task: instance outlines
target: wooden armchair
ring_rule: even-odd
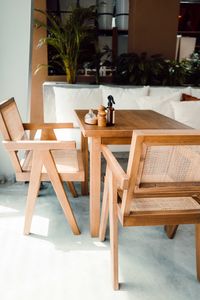
[[[76,149],[75,141],[67,141],[63,142],[54,140],[29,140],[26,130],[31,130],[42,129],[43,138],[50,129],[51,138],[54,139],[53,132],[53,128],[72,128],[73,124],[69,123],[63,124],[23,124],[18,110],[16,104],[15,100],[12,98],[0,104],[0,129],[4,139],[3,144],[9,153],[12,164],[15,170],[17,181],[30,181],[28,192],[25,214],[24,234],[29,234],[30,230],[33,212],[37,197],[41,181],[51,181],[58,199],[74,234],[81,234],[77,224],[69,202],[63,186],[63,181],[69,182],[73,193],[73,187],[72,182],[77,181],[84,181],[84,172],[81,152]]]
[[[194,130],[145,130],[133,132],[132,140],[128,164],[126,173],[122,168],[108,148],[103,144],[102,151],[107,163],[105,180],[100,229],[100,240],[104,241],[108,217],[109,213],[110,227],[110,236],[113,282],[114,289],[119,289],[118,278],[118,218],[123,226],[141,226],[164,225],[168,233],[180,224],[196,224],[196,255],[197,277],[200,282],[200,174],[199,170],[200,166],[200,131]]]

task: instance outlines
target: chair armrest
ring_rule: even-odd
[[[103,145],[102,144],[101,148],[103,155],[105,158],[109,167],[113,174],[116,178],[119,184],[120,189],[124,190],[128,188],[128,176],[124,171],[112,153],[107,146]]]
[[[56,150],[72,149],[76,149],[76,145],[75,141],[57,141],[39,140],[40,141],[34,140],[22,140],[18,141],[4,141],[2,142],[8,151],[28,150]]]
[[[47,130],[52,129],[58,129],[71,128],[75,128],[73,124],[74,123],[23,123],[24,130],[34,130],[45,129]]]

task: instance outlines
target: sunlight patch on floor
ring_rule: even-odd
[[[17,213],[18,211],[18,210],[13,208],[1,205],[0,206],[0,214],[3,213],[1,214],[6,213]]]
[[[48,236],[49,228],[49,218],[42,217],[37,215],[34,215],[31,228],[31,231],[35,233],[33,234],[38,234],[42,236],[46,236],[46,237]]]
[[[107,248],[107,244],[106,246],[104,243],[97,241],[96,241],[92,243],[94,244],[94,245],[101,248]]]

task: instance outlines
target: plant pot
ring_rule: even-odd
[[[68,0],[70,1],[63,0],[59,0],[59,4],[61,13],[60,12],[62,23],[65,24],[65,23],[69,18],[72,12],[72,9],[76,7],[76,0]]]
[[[113,5],[112,1],[103,1],[99,0],[98,3],[97,14],[98,12],[98,23],[99,29],[108,30],[112,29],[112,25],[113,11]]]
[[[117,26],[119,30],[128,30],[128,26],[129,12],[129,0],[116,0],[116,26]]]
[[[80,6],[86,8],[93,5],[96,5],[96,0],[80,0],[79,2]]]

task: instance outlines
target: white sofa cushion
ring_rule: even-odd
[[[183,93],[191,95],[191,87],[181,88],[183,87],[150,87],[149,92],[149,96],[168,96],[172,94],[179,93],[177,94],[181,96],[182,92]]]
[[[158,96],[158,95],[142,97],[137,100],[138,105],[139,109],[148,109],[153,110],[166,116],[172,118],[174,118],[174,111],[171,102],[180,102],[181,96],[182,94],[179,92],[175,92],[167,95]]]
[[[200,98],[200,88],[191,88],[191,95],[195,97]]]
[[[170,98],[163,101],[164,100],[159,98],[161,97],[155,97],[147,96],[138,100],[138,103],[139,109],[143,109],[152,110],[162,114],[169,117],[173,118],[174,116],[173,111],[173,107],[172,109]]]
[[[114,96],[115,106],[114,104],[115,109],[139,109],[137,102],[138,99],[143,96],[147,96],[149,92],[149,86],[140,87],[128,88],[115,87],[111,86],[107,86],[102,85],[100,88],[102,92],[102,102],[105,107],[107,107],[108,99],[106,98],[110,95]]]
[[[76,86],[72,87],[66,88],[66,86],[54,86],[55,100],[55,108],[56,122],[73,122],[74,126],[78,127],[79,126],[74,110],[79,109],[88,109],[92,108],[96,109],[100,106],[102,101],[101,92],[99,87],[93,87],[89,88],[81,87],[76,88]],[[58,140],[75,140],[77,143],[77,147],[80,148],[81,132],[79,128],[77,129],[59,129],[54,131]]]
[[[196,129],[200,129],[200,117],[199,119],[200,113],[200,101],[184,101],[180,102],[173,102],[171,103],[174,111],[174,119],[189,126]]]
[[[87,88],[76,88],[74,85],[74,88],[69,88],[56,86],[55,88],[54,86],[55,100],[55,105],[57,121],[60,122],[72,122],[75,124],[74,125],[78,126],[78,123],[75,114],[74,110],[79,109],[87,109],[89,110],[91,108],[96,109],[101,105],[102,101],[101,93],[100,89],[95,87]]]

